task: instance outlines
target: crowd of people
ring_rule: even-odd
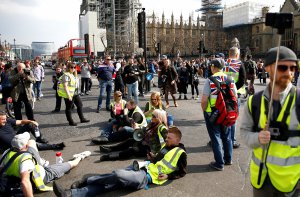
[[[70,189],[65,189],[55,181],[53,185],[53,190],[57,196],[92,196],[120,188],[142,189],[151,184],[162,185],[168,180],[181,178],[187,174],[187,154],[184,146],[181,142],[182,135],[180,129],[172,124],[172,116],[168,111],[170,104],[168,96],[170,92],[175,107],[179,107],[177,100],[196,100],[201,98],[201,106],[210,140],[208,144],[212,148],[214,159],[209,165],[214,170],[223,171],[226,165],[233,165],[233,149],[241,147],[236,138],[236,118],[230,125],[220,121],[220,116],[227,116],[228,112],[236,111],[239,116],[240,97],[248,88],[254,96],[250,96],[245,107],[246,114],[242,115],[241,133],[248,146],[254,150],[250,168],[252,184],[254,188],[254,196],[266,196],[271,191],[279,194],[288,193],[293,194],[299,192],[296,188],[299,180],[298,161],[289,159],[295,157],[299,148],[298,135],[299,122],[297,116],[292,119],[284,110],[297,115],[296,107],[299,99],[297,94],[298,90],[293,87],[292,82],[296,70],[297,56],[285,47],[280,48],[278,68],[279,76],[274,78],[275,49],[269,50],[264,63],[260,58],[256,63],[249,54],[245,61],[241,61],[240,50],[236,47],[231,47],[227,58],[221,53],[205,58],[186,60],[179,58],[173,61],[163,54],[160,61],[152,60],[146,66],[143,58],[130,57],[126,60],[114,60],[108,55],[102,60],[89,64],[85,58],[80,65],[81,80],[76,72],[77,62],[62,62],[57,64],[52,79],[56,102],[52,113],[60,113],[62,97],[66,103],[65,115],[70,126],[77,126],[72,117],[72,109],[76,108],[81,123],[90,123],[84,116],[82,97],[90,94],[92,83],[91,78],[94,70],[99,83],[99,93],[95,113],[102,113],[102,108],[111,113],[111,118],[103,127],[98,137],[94,137],[91,142],[100,146],[100,162],[137,157],[146,159],[145,166],[137,162],[124,169],[115,170],[111,173],[85,177],[73,183]],[[33,196],[33,189],[41,191],[51,191],[51,187],[45,185],[61,177],[92,152],[86,151],[75,155],[73,160],[59,164],[51,165],[39,155],[38,150],[61,149],[65,147],[64,143],[50,144],[43,138],[33,114],[33,101],[42,99],[42,83],[45,77],[44,68],[39,64],[39,59],[35,59],[31,68],[30,61],[5,64],[1,77],[3,104],[10,96],[13,101],[15,119],[7,119],[6,113],[0,112],[0,147],[3,153],[0,161],[0,165],[5,168],[5,175],[19,178],[23,194]],[[256,77],[265,85],[267,76],[276,81],[272,123],[272,128],[291,130],[291,136],[283,136],[284,139],[272,138],[272,131],[265,130],[266,114],[259,112],[267,106],[260,99],[270,97],[269,85],[263,93],[255,93],[253,84]],[[237,106],[230,109],[226,101],[229,92]],[[145,106],[140,106],[139,97],[144,97],[147,92],[150,96]],[[273,160],[266,156],[264,161],[260,155],[265,154],[265,148],[271,153]],[[216,110],[221,98],[224,103],[225,111]],[[22,119],[21,106],[24,105],[27,119]],[[200,78],[205,78],[201,94],[199,90]],[[259,162],[263,162],[263,175],[259,175]],[[157,72],[158,80],[156,85],[153,76]],[[158,86],[158,91],[151,91],[152,86]],[[187,95],[189,84],[191,88],[191,96]],[[30,132],[36,139],[30,140]],[[105,107],[101,104],[105,97]],[[289,155],[282,155],[287,150]],[[246,80],[250,80],[249,88]],[[279,168],[284,174],[277,172]],[[257,179],[261,180],[258,184]]]

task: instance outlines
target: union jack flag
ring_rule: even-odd
[[[225,66],[224,65],[223,71],[226,73],[232,72],[233,73],[238,73],[240,69],[241,65],[241,61],[238,60],[228,59]]]
[[[217,95],[219,91],[214,83],[210,80],[210,84],[211,92],[212,95]],[[222,82],[225,82],[227,80],[227,76],[215,76],[213,77],[217,79],[218,82],[219,80],[220,84]],[[224,89],[226,89],[226,84],[224,83],[222,84],[221,84],[221,88]],[[234,85],[233,81],[230,85],[230,87],[233,91],[234,87]]]

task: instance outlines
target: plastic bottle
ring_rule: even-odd
[[[218,110],[214,110],[216,111],[213,111],[209,118],[210,123],[214,124],[216,121],[219,115]]]
[[[62,153],[60,152],[56,152],[56,164],[63,163]]]
[[[35,136],[36,138],[40,137],[40,132],[38,126],[36,126],[34,130],[35,130]]]

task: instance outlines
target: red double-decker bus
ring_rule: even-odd
[[[68,60],[77,62],[81,62],[84,58],[89,58],[87,57],[91,54],[86,54],[85,52],[85,48],[84,39],[70,39],[64,47],[60,47],[58,50],[58,59],[60,62],[64,62]],[[80,68],[81,67],[77,66],[76,70],[80,72]],[[90,51],[90,50],[91,49],[87,50]]]

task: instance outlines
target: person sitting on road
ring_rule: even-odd
[[[104,145],[100,146],[100,152],[104,152],[119,151],[121,150],[121,152],[116,152],[108,154],[105,154],[100,157],[100,161],[112,160],[121,159],[125,159],[129,158],[133,155],[139,157],[146,157],[149,152],[153,153],[155,155],[164,146],[167,135],[168,128],[167,125],[167,115],[165,111],[160,109],[155,109],[152,114],[152,118],[150,123],[147,126],[145,130],[145,135],[142,140],[135,143],[135,139],[125,141],[125,143],[119,144],[121,143],[110,145]]]
[[[9,148],[11,148],[11,142],[15,135],[18,134],[23,133],[27,131],[31,132],[33,136],[35,136],[37,144],[39,150],[50,150],[54,149],[55,150],[62,149],[65,147],[64,143],[54,144],[47,144],[47,140],[43,138],[41,133],[38,127],[38,123],[36,121],[28,120],[23,120],[7,119],[6,113],[2,112],[0,112],[0,150],[1,152]],[[14,130],[16,129],[14,128],[18,126],[19,126],[18,130]]]
[[[103,132],[101,132],[100,136],[92,139],[92,142],[96,144],[102,144],[110,142],[118,142],[126,140],[132,137],[132,132],[133,134],[134,129],[139,128],[146,127],[147,125],[146,119],[143,112],[142,111],[136,104],[134,100],[130,99],[126,104],[126,108],[124,110],[123,124],[125,125],[124,127],[120,127],[119,126],[118,131],[114,132],[111,130],[103,130]]]
[[[162,185],[169,180],[177,179],[185,176],[187,172],[187,156],[184,145],[180,143],[181,137],[182,135],[180,130],[176,127],[171,127],[167,135],[166,144],[156,155],[148,154],[149,163],[148,166],[140,169],[130,166],[125,169],[120,169],[116,170],[111,173],[87,177],[73,183],[70,190],[65,190],[56,182],[54,182],[53,187],[55,194],[60,197],[61,196],[67,197],[72,196],[95,196],[102,193],[122,188],[129,188],[137,190],[147,188],[149,184]]]
[[[161,96],[159,92],[153,92],[150,97],[150,101],[147,102],[145,107],[144,114],[147,120],[147,123],[149,123],[151,122],[152,114],[155,109],[160,109],[165,110],[165,106],[163,105],[161,100]]]
[[[58,164],[49,165],[41,158],[37,149],[36,144],[34,140],[30,140],[30,134],[27,132],[20,134],[16,135],[12,140],[11,144],[13,148],[6,151],[2,154],[3,161],[1,164],[1,168],[8,163],[10,159],[18,152],[23,151],[27,151],[16,157],[14,161],[5,171],[5,175],[20,178],[21,186],[23,192],[25,196],[33,196],[33,188],[37,188],[37,190],[42,191],[52,191],[52,188],[45,185],[56,179],[60,178],[67,172],[78,165],[80,161],[91,154],[90,150],[82,153],[73,155],[73,160],[66,162]]]
[[[106,133],[108,134],[114,131],[117,131],[118,128],[125,125],[123,125],[124,114],[124,110],[126,107],[126,101],[122,99],[122,92],[118,91],[115,92],[114,93],[114,101],[110,104],[111,118],[108,124],[107,123],[101,132],[102,133]],[[100,137],[96,137],[92,139],[92,142],[96,144],[101,143],[101,135]]]

